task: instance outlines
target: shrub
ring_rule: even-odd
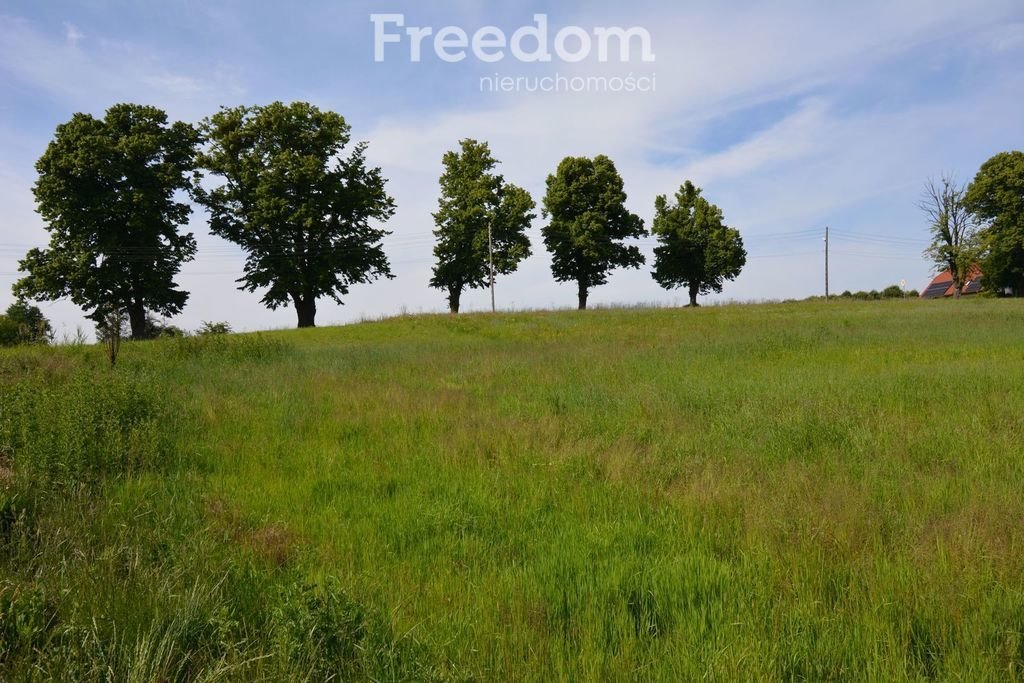
[[[219,322],[203,321],[200,328],[195,332],[199,335],[223,335],[232,333],[232,329],[229,323],[224,321]]]
[[[359,676],[361,644],[366,633],[363,609],[330,581],[326,586],[310,586],[288,587],[282,590],[273,612],[274,632],[281,655],[294,672],[302,672],[312,680],[349,680]]]
[[[56,610],[52,602],[48,600],[42,589],[32,586],[21,586],[9,581],[2,581],[0,585],[0,663],[4,662],[17,653],[35,650],[44,645],[57,622]]]

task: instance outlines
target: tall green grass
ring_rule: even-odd
[[[177,680],[411,679],[644,680],[740,679],[997,680],[1024,677],[1024,565],[1020,524],[1024,516],[1024,307],[1014,300],[955,302],[844,302],[707,308],[409,317],[340,328],[127,344],[113,373],[96,349],[38,350],[0,355],[0,465],[3,469],[0,677]]]

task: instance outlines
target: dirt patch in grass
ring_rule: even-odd
[[[267,524],[254,524],[244,518],[237,508],[220,497],[213,497],[207,503],[207,510],[214,523],[212,531],[225,536],[233,543],[250,548],[255,555],[278,567],[286,566],[294,559],[300,544],[300,538],[282,522],[274,522]]]

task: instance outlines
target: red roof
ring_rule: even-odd
[[[920,298],[930,298],[951,297],[954,293],[951,271],[947,269],[937,275],[921,293]],[[976,264],[969,269],[967,276],[961,287],[961,294],[973,294],[979,292],[981,288],[981,281],[983,274]]]

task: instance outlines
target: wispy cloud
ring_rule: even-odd
[[[656,94],[478,94],[474,71],[438,63],[378,65],[352,58],[351,37],[373,31],[367,16],[379,3],[310,7],[339,25],[337,47],[318,34],[317,51],[310,51],[309,24],[264,26],[243,8],[222,4],[208,10],[217,23],[231,39],[231,51],[246,55],[244,63],[212,45],[178,47],[171,40],[145,45],[124,37],[103,36],[88,24],[65,24],[63,32],[41,21],[11,19],[0,22],[0,74],[61,103],[49,115],[59,122],[75,109],[100,110],[118,100],[156,102],[178,118],[198,119],[224,104],[303,98],[347,114],[357,108],[355,137],[370,140],[369,158],[383,167],[400,210],[388,226],[396,233],[386,241],[397,279],[354,289],[344,309],[324,302],[324,322],[410,310],[442,310],[444,297],[428,288],[432,221],[442,154],[466,136],[489,140],[507,178],[541,198],[546,176],[565,155],[609,153],[624,176],[631,209],[649,219],[655,195],[673,192],[685,178],[698,182],[747,238],[751,259],[743,275],[723,296],[740,299],[807,295],[820,289],[820,237],[779,238],[774,235],[831,225],[839,231],[890,234],[909,241],[897,249],[878,244],[845,249],[832,268],[836,288],[878,288],[905,277],[914,284],[927,277],[928,266],[909,245],[926,236],[913,204],[924,177],[946,168],[968,177],[992,153],[1019,146],[1024,138],[1017,93],[1024,91],[1024,11],[1017,0],[990,0],[968,4],[951,0],[869,0],[860,3],[746,2],[687,5],[642,0],[616,7],[575,4],[550,8],[561,24],[645,26],[653,32],[658,83]],[[240,263],[204,232],[203,216],[197,215],[192,228],[200,238],[200,259],[186,268],[181,282],[197,294],[183,316],[186,327],[204,319],[230,319],[240,328],[291,324],[291,312],[266,313],[253,295],[233,292]],[[541,218],[532,227],[536,254],[519,273],[499,281],[499,301],[521,307],[571,303],[573,292],[552,282],[539,234]],[[404,1],[421,17],[472,27],[531,18],[540,8],[525,3],[503,6],[500,16],[476,3],[439,4],[427,10]],[[644,271],[618,273],[594,294],[595,302],[672,301]],[[30,208],[31,168],[23,163],[0,178],[0,196]],[[297,61],[288,51],[262,55],[245,41],[259,41],[253,30],[275,35],[275,45],[295,45],[308,61]],[[15,106],[13,114],[0,116],[0,141],[19,137],[19,119],[35,113]],[[610,73],[601,64],[554,64],[564,75]],[[394,87],[418,93],[415,103],[395,109]],[[33,224],[23,240],[37,242],[41,232],[36,216],[26,216]],[[485,308],[486,295],[469,295],[467,306]],[[465,97],[451,99],[453,87],[465,85]],[[518,67],[510,63],[499,68],[515,76]],[[29,141],[41,150],[46,138]]]

